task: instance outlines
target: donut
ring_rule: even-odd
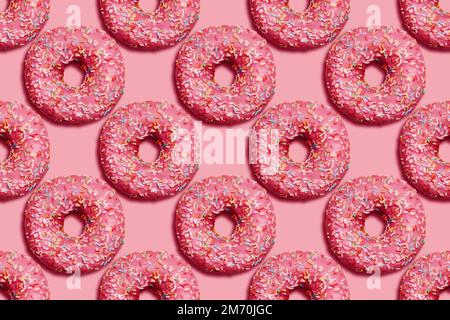
[[[289,5],[289,0],[249,0],[249,6],[254,25],[259,30],[262,35],[272,43],[283,48],[300,49],[304,50],[317,48],[325,45],[334,39],[342,29],[348,20],[350,11],[350,0],[310,0],[306,9],[302,12],[295,12]]]
[[[8,0],[8,4],[6,10],[0,13],[0,50],[7,50],[16,48],[24,45],[32,41],[44,26],[49,17],[50,5],[50,0]]]
[[[100,161],[106,176],[116,189],[131,197],[152,200],[159,200],[174,195],[184,189],[198,170],[198,162],[196,149],[197,141],[194,129],[194,121],[183,109],[165,102],[149,102],[133,103],[121,108],[110,117],[102,128],[99,145]],[[154,162],[146,162],[139,157],[139,144],[148,137],[154,139],[160,149],[159,158]]]
[[[116,104],[123,93],[125,72],[123,58],[115,41],[104,32],[93,27],[82,26],[80,27],[59,27],[46,32],[33,43],[26,55],[24,67],[25,86],[30,100],[40,113],[56,123],[73,124],[83,124],[98,120],[107,114]],[[71,86],[64,81],[64,70],[66,66],[74,62],[79,63],[84,74],[84,79],[81,85],[77,87]]]
[[[326,235],[330,249],[346,266],[357,272],[364,272],[370,274],[376,272],[390,272],[399,270],[410,263],[424,244],[425,234],[425,215],[423,206],[415,190],[402,180],[393,177],[375,176],[361,177],[348,181],[337,190],[328,203],[325,216],[325,225]],[[375,237],[368,234],[365,229],[365,218],[373,212],[379,213],[385,221],[386,227],[382,235]]]
[[[146,12],[139,6],[139,0],[99,0],[99,6],[102,19],[105,26],[118,41],[132,48],[149,49],[153,50],[166,48],[176,44],[185,38],[194,26],[199,18],[200,6],[200,0],[160,0],[157,9],[153,12]]]
[[[24,221],[25,236],[30,250],[43,265],[56,272],[73,273],[77,271],[82,272],[90,272],[100,269],[108,263],[117,252],[123,243],[124,237],[124,216],[120,201],[113,189],[104,182],[93,177],[72,175],[74,176],[59,177],[43,183],[32,195],[25,206]],[[73,237],[64,232],[64,218],[72,213],[78,213],[85,223],[83,233],[79,236]]]
[[[402,170],[408,181],[420,192],[428,197],[445,200],[450,200],[450,164],[439,157],[439,144],[450,136],[450,102],[444,102],[442,103],[435,103],[421,107],[410,117],[402,128],[399,141],[400,159]]]
[[[176,236],[181,252],[195,265],[204,271],[231,274],[246,271],[259,264],[273,246],[275,237],[275,216],[273,206],[265,190],[252,180],[241,176],[223,176],[209,177],[197,182],[188,189],[177,204],[175,219]],[[217,233],[214,226],[215,218],[222,213],[229,214],[235,222],[235,227],[231,237],[223,237]]]
[[[293,252],[285,252],[269,259],[260,267],[251,280],[249,291],[249,300],[288,300],[291,292],[298,289],[302,289],[311,300],[349,300],[350,296],[349,290],[346,278],[340,266],[327,256],[314,252],[295,251]]]
[[[377,125],[391,123],[401,119],[411,112],[420,100],[424,93],[425,83],[425,65],[423,55],[416,41],[405,32],[395,27],[387,26],[373,26],[353,29],[343,35],[334,43],[327,56],[325,70],[326,85],[330,99],[340,111],[354,121],[366,124]],[[372,86],[365,81],[365,69],[371,64],[378,64],[385,70],[385,78],[381,86]]]
[[[152,289],[161,300],[198,300],[200,297],[197,281],[190,266],[179,257],[166,252],[148,251],[144,251],[130,254],[119,259],[107,270],[101,281],[99,292],[99,300],[138,300],[141,292],[148,288]]]
[[[29,107],[16,102],[12,102],[0,101],[0,138],[5,141],[9,150],[9,154],[6,160],[0,163],[0,200],[10,200],[24,195],[33,190],[38,183],[48,171],[50,156],[50,146],[47,131],[41,117],[37,114]]]
[[[450,251],[446,251],[444,252],[436,252],[420,258],[411,267],[402,278],[400,288],[400,300],[439,300],[440,293],[450,287]]]
[[[399,0],[400,10],[403,23],[406,28],[417,40],[426,45],[433,48],[450,49],[450,13],[439,6],[439,0]]]
[[[297,101],[290,103],[285,103],[272,107],[259,118],[253,128],[250,150],[251,168],[256,178],[262,186],[275,195],[284,198],[299,200],[308,200],[322,196],[336,187],[348,170],[350,158],[350,150],[348,134],[342,119],[332,108],[324,106],[316,102]],[[296,162],[289,157],[289,147],[291,142],[299,138],[303,138],[311,150],[306,161],[302,162]]]
[[[274,93],[275,83],[275,69],[274,58],[265,40],[255,32],[244,27],[223,25],[206,28],[196,33],[185,42],[177,55],[175,69],[175,81],[180,99],[191,112],[200,119],[208,123],[226,125],[241,123],[249,120],[262,111]],[[223,86],[215,81],[215,72],[217,65],[229,63],[235,72],[235,81],[229,86]]]
[[[30,258],[17,252],[10,252],[0,251],[0,289],[12,300],[49,300],[50,296],[46,277],[43,273],[41,267]]]

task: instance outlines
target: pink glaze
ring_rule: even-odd
[[[249,299],[254,300],[288,300],[291,292],[298,289],[302,289],[311,300],[348,300],[350,296],[349,290],[346,278],[340,266],[330,258],[324,255],[314,252],[294,251],[296,252],[288,252],[272,257],[266,261],[253,277],[250,284],[249,293]]]
[[[48,300],[50,296],[47,280],[44,275],[40,266],[37,264],[29,257],[16,252],[10,252],[0,251],[0,288],[4,290],[11,300]]]
[[[404,174],[410,183],[420,192],[429,197],[439,199],[450,200],[450,164],[439,157],[439,144],[450,136],[450,102],[444,102],[427,105],[420,108],[411,116],[405,124],[401,132],[399,146],[401,163]]]
[[[417,260],[402,278],[400,289],[400,300],[438,300],[440,293],[450,287],[450,251],[446,251],[444,252],[432,253]]]
[[[399,0],[400,9],[404,25],[413,36],[418,40],[429,47],[446,49],[450,49],[450,12],[449,12],[439,7],[439,0]]]
[[[198,167],[196,155],[197,140],[195,135],[193,119],[183,109],[165,102],[143,102],[128,105],[121,108],[107,120],[101,132],[99,147],[100,158],[105,174],[116,188],[130,197],[152,200],[163,199],[176,194],[186,187],[197,171]],[[148,137],[153,138],[157,143],[160,149],[158,159],[151,163],[143,161],[139,155],[139,144]]]
[[[271,108],[260,117],[253,128],[254,141],[251,145],[250,149],[252,160],[252,169],[257,179],[267,190],[280,197],[301,200],[307,200],[322,196],[336,187],[348,170],[350,158],[350,148],[348,134],[341,117],[332,109],[315,102],[299,102],[281,104]],[[306,162],[296,162],[289,157],[289,144],[297,138],[303,138],[311,149]],[[277,141],[270,142],[274,137]],[[275,151],[277,146],[279,152]]]
[[[182,197],[178,203],[176,210],[175,224],[176,234],[180,249],[189,259],[193,263],[204,271],[224,273],[236,273],[248,270],[259,264],[273,246],[275,237],[275,216],[272,204],[265,190],[255,182],[244,177],[232,176],[218,176],[204,179],[192,185]],[[236,224],[233,234],[229,237],[223,237],[216,232],[214,226],[215,218],[222,213],[230,214]]]
[[[30,250],[42,263],[53,271],[71,273],[76,271],[89,272],[97,270],[108,264],[124,242],[124,216],[121,204],[116,192],[103,181],[88,176],[68,176],[53,179],[44,183],[32,195],[28,201],[25,209],[24,226],[26,239]],[[86,224],[81,235],[74,237],[69,235],[63,230],[65,217],[74,212],[78,213]]]
[[[8,6],[6,10],[0,13],[0,50],[6,50],[16,48],[24,45],[33,40],[39,32],[44,26],[49,17],[50,5],[50,0],[8,0]]]
[[[348,19],[350,11],[350,0],[309,0],[307,9],[302,12],[297,12],[291,9],[289,5],[289,0],[249,0],[250,11],[252,16],[255,27],[262,33],[264,37],[274,44],[281,47],[299,49],[313,49],[325,45],[334,39],[344,26]]]
[[[139,6],[139,0],[99,0],[100,12],[105,25],[116,39],[121,42],[130,47],[148,49],[160,49],[172,46],[184,39],[193,27],[199,18],[200,8],[200,0],[160,0],[158,7],[155,12],[146,12]]]
[[[26,56],[24,74],[26,88],[30,99],[34,105],[42,114],[55,122],[69,124],[82,124],[98,120],[111,111],[123,93],[125,72],[122,56],[115,41],[104,32],[93,27],[83,26],[81,27],[60,27],[46,32],[33,43]],[[84,79],[81,85],[77,87],[71,86],[64,81],[64,67],[73,62],[79,62],[84,72]]]
[[[425,215],[423,206],[415,190],[405,182],[394,177],[374,176],[353,179],[341,186],[331,198],[327,206],[325,221],[326,234],[331,251],[348,267],[357,272],[373,273],[377,271],[382,272],[389,272],[398,270],[409,264],[423,246],[425,237]],[[386,227],[381,236],[375,237],[369,235],[365,230],[365,218],[375,212],[379,212],[386,222]]]
[[[175,78],[179,96],[183,103],[192,113],[205,122],[217,124],[235,124],[249,120],[262,111],[274,93],[275,83],[275,66],[273,56],[265,40],[252,30],[243,27],[222,25],[206,28],[194,34],[184,43],[176,58]],[[215,68],[222,63],[230,63],[236,74],[235,80],[231,86],[222,86],[215,81]]]
[[[326,61],[326,84],[329,96],[335,105],[347,116],[355,121],[367,124],[385,124],[400,120],[412,111],[424,94],[425,82],[425,67],[424,58],[416,41],[405,32],[395,27],[375,26],[354,29],[346,33],[335,42],[329,52]],[[365,69],[373,62],[381,65],[386,73],[385,79],[380,86],[373,87],[365,81]]]
[[[9,148],[9,154],[7,159],[0,164],[0,200],[9,200],[26,194],[32,190],[44,176],[48,170],[50,155],[50,147],[47,131],[41,117],[37,114],[29,107],[16,102],[10,102],[0,101],[0,138],[4,140]]]
[[[101,281],[99,292],[99,300],[138,300],[141,292],[149,288],[155,292],[162,300],[198,300],[200,296],[198,285],[195,277],[190,266],[179,257],[165,252],[144,251],[130,254],[119,259],[107,270]]]

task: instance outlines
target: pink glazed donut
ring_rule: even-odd
[[[8,0],[8,5],[5,11],[0,13],[0,50],[6,50],[16,48],[24,45],[34,39],[39,32],[44,26],[49,17],[50,5],[50,0]]]
[[[271,42],[280,47],[306,50],[323,46],[333,40],[342,29],[347,21],[349,16],[350,8],[350,0],[309,0],[307,9],[303,12],[297,12],[290,8],[289,4],[289,0],[249,0],[250,11],[252,16],[255,27]]]
[[[139,6],[139,0],[99,0],[100,12],[105,25],[116,39],[128,46],[133,48],[154,49],[160,49],[169,47],[174,45],[185,38],[193,27],[199,18],[200,6],[200,0],[159,0],[159,5],[155,12],[146,12]]]
[[[350,158],[350,148],[348,134],[341,117],[332,109],[315,102],[300,102],[284,103],[271,108],[260,117],[253,128],[253,138],[250,147],[251,167],[257,179],[267,190],[280,197],[289,199],[304,200],[313,199],[324,195],[336,187],[348,170]],[[303,138],[311,149],[306,162],[296,162],[289,157],[289,144],[297,138]]]
[[[374,176],[355,178],[339,188],[329,201],[326,211],[325,224],[326,234],[331,251],[348,267],[357,272],[373,273],[377,271],[384,272],[389,272],[398,270],[409,264],[423,246],[425,237],[425,215],[423,206],[415,190],[405,182],[394,177]],[[377,237],[370,236],[365,229],[365,218],[375,212],[379,212],[386,222],[386,227],[382,235]]]
[[[417,40],[430,47],[446,49],[450,49],[450,13],[439,6],[439,0],[399,0],[402,19],[405,26],[408,30]]]
[[[197,147],[197,141],[194,129],[194,123],[191,117],[181,108],[165,102],[143,102],[130,104],[121,108],[111,116],[105,124],[101,132],[99,148],[101,162],[106,176],[112,183],[114,187],[130,197],[151,200],[159,200],[174,195],[184,189],[198,170]],[[158,159],[151,163],[143,161],[139,155],[139,144],[145,139],[150,137],[155,140],[160,149]]]
[[[405,32],[395,27],[361,27],[347,32],[334,43],[327,56],[325,72],[326,84],[330,98],[336,106],[346,115],[355,121],[367,124],[385,124],[400,120],[412,111],[424,94],[425,82],[425,67],[424,58],[416,41]],[[383,83],[379,86],[373,87],[365,81],[365,71],[368,66],[373,63],[381,65],[386,73]]]
[[[25,195],[33,189],[48,171],[50,156],[50,146],[47,131],[41,117],[37,114],[29,107],[16,102],[8,102],[0,101],[0,139],[4,140],[9,148],[9,154],[7,159],[0,163],[0,200],[10,200]]]
[[[44,183],[32,195],[28,201],[25,209],[24,226],[26,239],[30,250],[43,264],[52,270],[58,272],[74,273],[75,271],[88,272],[98,270],[107,264],[117,252],[123,243],[124,237],[124,216],[120,201],[115,191],[104,182],[94,178],[85,176],[68,176],[53,179]],[[84,230],[80,236],[73,237],[64,232],[64,218],[71,213],[78,213],[85,222]]]
[[[185,42],[178,54],[176,61],[175,79],[180,98],[185,105],[192,113],[205,122],[216,124],[236,124],[249,120],[262,111],[274,93],[275,83],[275,69],[274,58],[266,41],[254,31],[243,27],[223,25],[206,28],[196,33]],[[232,86],[222,86],[215,81],[215,70],[217,66],[224,63],[231,63],[236,75]]]
[[[104,32],[93,27],[84,26],[80,27],[60,27],[46,32],[33,43],[26,56],[24,73],[25,83],[29,98],[37,109],[44,115],[57,123],[74,124],[82,124],[98,120],[107,114],[116,104],[123,93],[125,78],[124,62],[116,42]],[[74,87],[64,82],[64,70],[66,66],[74,62],[80,63],[84,76],[84,80],[80,86]]]
[[[275,216],[272,204],[265,190],[255,182],[244,177],[232,176],[218,176],[204,179],[191,186],[178,203],[176,210],[175,224],[176,234],[180,249],[189,259],[193,263],[203,270],[209,272],[215,272],[232,274],[248,270],[260,263],[274,244],[275,234]],[[229,237],[222,236],[217,233],[214,226],[215,218],[222,213],[230,214],[236,224],[233,234]]]
[[[8,252],[0,251],[0,288],[8,295],[11,300],[48,300],[50,297],[49,290],[46,278],[42,271],[41,267],[37,264],[29,257],[16,252]]]
[[[450,251],[444,251],[446,252],[433,253],[426,256],[422,257],[416,261],[403,277],[400,286],[400,300],[439,300],[440,293],[450,287]]]
[[[327,256],[314,252],[295,251],[280,254],[267,260],[252,278],[249,290],[249,299],[254,300],[288,300],[290,293],[297,289],[302,289],[311,300],[348,300],[350,296],[349,290],[346,278],[340,266]]]
[[[180,258],[174,255],[164,252],[145,251],[130,254],[119,259],[106,272],[101,281],[99,292],[99,300],[138,300],[141,292],[149,288],[153,290],[162,300],[198,300],[200,296],[198,285],[195,277],[190,266]]]
[[[439,144],[450,136],[450,102],[444,102],[427,105],[420,108],[408,119],[401,131],[399,147],[400,153],[400,159],[404,175],[413,186],[420,192],[429,197],[446,200],[450,200],[450,164],[439,157]]]

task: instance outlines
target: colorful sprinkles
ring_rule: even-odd
[[[402,278],[400,289],[400,300],[438,300],[440,293],[450,287],[450,251],[432,253],[419,259],[418,259]]]
[[[249,120],[262,111],[274,93],[275,83],[275,66],[273,56],[266,41],[254,31],[244,27],[223,25],[210,27],[197,32],[184,43],[176,58],[175,79],[179,96],[185,106],[196,116],[205,122],[226,125],[241,123]],[[215,68],[222,63],[230,63],[236,74],[234,82],[231,86],[222,86],[215,81]]]
[[[450,13],[439,6],[439,0],[399,0],[401,14],[404,25],[417,40],[430,47],[445,49],[450,49]]]
[[[450,102],[444,102],[442,103],[435,103],[421,107],[408,119],[401,131],[399,146],[402,169],[405,176],[412,185],[420,192],[429,197],[446,200],[450,200],[450,164],[442,159],[439,155],[439,144],[450,136]]]
[[[350,145],[347,131],[341,118],[332,108],[324,106],[319,103],[298,101],[298,102],[280,104],[271,108],[259,118],[253,128],[254,143],[250,144],[251,157],[255,159],[251,165],[254,174],[262,186],[272,193],[280,197],[299,200],[306,200],[319,197],[334,189],[341,180],[349,168],[350,156]],[[289,155],[290,142],[298,138],[305,139],[310,149],[309,155],[306,161],[300,163],[292,160]],[[271,146],[268,142],[268,135],[278,137],[278,148]],[[273,154],[275,149],[278,149],[278,154]]]
[[[346,300],[350,299],[350,294],[346,278],[340,266],[330,258],[316,252],[310,252],[296,251],[283,253],[267,260],[252,278],[249,290],[249,299],[254,300],[288,300],[292,291],[299,289],[303,290],[311,300]]]
[[[275,234],[275,216],[272,204],[265,190],[255,182],[244,177],[234,176],[218,176],[204,179],[191,186],[178,203],[175,216],[175,228],[180,250],[186,255],[191,262],[203,270],[209,272],[228,273],[228,274],[241,272],[251,269],[261,262],[274,244]],[[222,213],[230,214],[236,224],[233,233],[230,237],[223,237],[216,232],[214,226],[215,218]]]
[[[290,8],[289,4],[289,0],[249,0],[250,11],[252,16],[255,27],[260,31],[262,35],[275,45],[286,48],[307,50],[323,46],[333,40],[343,28],[349,18],[350,6],[350,0],[309,0],[307,9],[302,12],[297,12]]]
[[[326,234],[330,249],[342,262],[354,271],[368,273],[397,271],[409,264],[418,253],[424,243],[425,235],[425,215],[423,206],[415,190],[405,182],[394,177],[376,176],[370,176],[353,179],[347,182],[337,190],[330,200],[326,208],[325,221]],[[375,212],[379,212],[386,222],[386,227],[381,236],[375,237],[369,235],[365,230],[365,218]]]
[[[29,257],[16,252],[8,252],[0,251],[0,288],[4,290],[11,300],[48,300],[50,296],[47,280],[42,271],[41,267],[37,264]]]
[[[77,271],[82,272],[89,272],[97,270],[105,266],[119,250],[124,241],[124,216],[121,203],[115,191],[104,182],[95,178],[84,176],[68,176],[53,179],[42,184],[32,195],[25,208],[24,223],[25,234],[29,249],[39,260],[43,264],[55,272],[73,273]],[[86,224],[81,235],[76,237],[70,236],[63,230],[65,217],[74,212],[78,213]]]
[[[100,12],[105,26],[117,40],[132,48],[151,49],[153,50],[166,48],[174,45],[184,39],[189,33],[199,18],[200,8],[200,0],[159,0],[158,8],[153,12],[146,12],[139,6],[139,0],[99,0]]]
[[[9,148],[9,154],[6,160],[0,163],[0,200],[10,200],[25,195],[35,188],[35,187],[44,176],[48,170],[50,158],[50,147],[49,140],[46,128],[40,116],[29,107],[16,102],[10,102],[0,101],[0,138],[4,140]]]
[[[198,170],[197,148],[198,146],[192,118],[181,108],[165,102],[144,102],[130,104],[121,108],[108,119],[101,132],[99,147],[100,159],[105,174],[116,188],[130,197],[151,200],[157,200],[166,198],[180,192],[189,182]],[[145,139],[150,137],[156,141],[160,149],[158,159],[151,163],[143,161],[139,155],[139,144]]]
[[[195,277],[190,266],[179,257],[165,252],[145,251],[130,254],[119,259],[107,270],[101,281],[99,295],[99,300],[138,300],[141,292],[146,289],[151,289],[159,296],[161,300],[198,300],[200,296],[198,285]]]
[[[0,13],[0,50],[8,50],[22,46],[32,41],[44,26],[49,17],[50,5],[50,0],[8,0],[8,5],[6,10]]]
[[[46,117],[58,123],[71,124],[82,124],[98,120],[105,116],[116,104],[123,93],[125,81],[125,69],[123,59],[116,42],[103,31],[89,26],[80,27],[60,27],[46,32],[33,43],[26,56],[24,73],[25,83],[29,98],[37,109]],[[64,67],[73,62],[79,62],[84,73],[84,79],[81,85],[77,87],[71,86],[64,81]]]
[[[335,105],[347,116],[357,122],[368,124],[385,124],[400,120],[411,112],[423,96],[425,87],[425,64],[423,55],[416,41],[404,31],[395,27],[387,26],[373,26],[356,28],[346,33],[335,42],[330,50],[326,59],[325,78],[329,96]],[[372,63],[377,63],[381,65],[386,73],[383,83],[379,86],[373,87],[365,81],[365,68]]]

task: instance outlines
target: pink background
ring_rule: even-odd
[[[174,209],[180,194],[168,200],[156,202],[134,201],[121,196],[126,216],[126,240],[118,256],[140,250],[164,250],[179,254],[173,232]],[[178,45],[167,50],[155,52],[134,51],[121,46],[126,65],[126,91],[118,105],[147,100],[164,100],[174,103],[179,103],[174,89],[173,76],[174,57],[179,49]],[[323,82],[323,62],[330,45],[317,50],[305,52],[285,51],[272,46],[277,66],[277,89],[270,105],[295,100],[315,100],[328,104]],[[285,202],[272,197],[277,215],[277,234],[276,243],[269,256],[286,251],[301,250],[313,250],[329,254],[323,232],[324,207],[329,199],[328,195],[318,200],[305,202]],[[72,174],[91,175],[95,177],[102,177],[97,160],[97,139],[104,119],[93,124],[80,127],[59,126],[45,120],[51,140],[51,160],[50,169],[45,179]],[[345,119],[351,141],[351,167],[344,180],[364,175],[375,174],[401,176],[397,155],[397,143],[399,131],[404,121],[381,127],[368,127],[356,125]],[[249,281],[255,270],[232,276],[210,275],[194,269],[203,299],[246,299]],[[202,0],[200,19],[194,30],[212,25],[227,24],[251,26],[246,0]],[[29,104],[23,88],[22,71],[22,62],[28,46],[18,49],[0,53],[0,99],[17,101]],[[0,249],[27,252],[22,230],[22,214],[28,195],[17,200],[0,203]],[[449,233],[450,217],[447,203],[428,200],[422,197],[427,214],[427,239],[420,255],[449,249]],[[427,91],[420,104],[446,100],[449,96],[448,81],[450,53],[432,50],[422,47],[427,65]],[[81,290],[71,290],[66,286],[67,276],[45,270],[53,299],[96,299],[99,281],[106,269],[102,270],[81,276]],[[366,284],[367,276],[353,273],[345,269],[353,299],[397,299],[399,281],[405,270],[382,276],[380,290],[369,290]],[[51,17],[46,26],[46,30],[66,24],[68,6],[74,4],[81,8],[81,24],[102,27],[94,0],[51,0]],[[401,25],[397,8],[397,1],[375,0],[353,0],[350,18],[345,29],[366,25],[368,5],[378,5],[381,9],[381,22],[385,25]],[[251,176],[248,165],[203,165],[193,181],[212,175],[227,174]],[[372,220],[368,229],[380,229],[380,223]],[[373,79],[380,78],[379,74],[371,72],[368,76]],[[238,127],[250,128],[254,120]],[[444,157],[450,158],[450,151],[444,152]],[[303,1],[299,0],[297,6],[301,7]],[[77,229],[72,224],[70,229]]]

